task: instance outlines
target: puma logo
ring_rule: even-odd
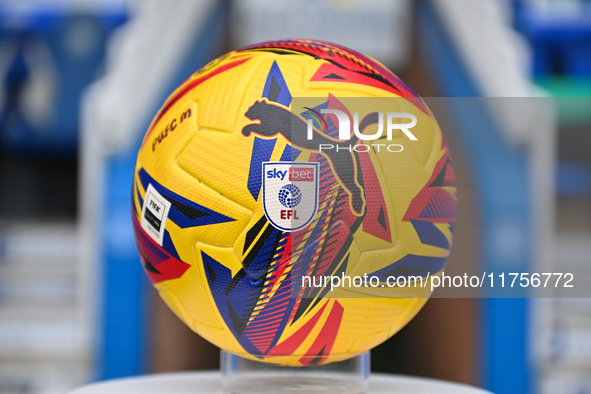
[[[359,138],[354,137],[347,141],[340,141],[331,139],[317,132],[313,141],[307,139],[307,124],[304,120],[283,107],[261,100],[254,103],[244,115],[251,120],[260,122],[247,125],[242,129],[242,134],[247,137],[252,133],[269,137],[281,134],[295,146],[305,149],[314,150],[322,143],[344,146],[354,145]],[[350,194],[352,207],[356,214],[363,215],[365,208],[364,192],[362,188],[361,170],[355,153],[343,148],[322,152],[331,163],[336,174]],[[362,123],[363,127],[373,123],[377,122],[377,114],[369,114]]]

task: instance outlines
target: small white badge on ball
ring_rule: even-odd
[[[161,195],[151,184],[149,184],[146,193],[142,210],[141,222],[141,226],[147,234],[162,247],[166,221],[171,204],[168,200]]]

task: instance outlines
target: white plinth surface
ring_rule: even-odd
[[[188,372],[152,375],[107,381],[91,384],[74,390],[69,394],[167,394],[172,393],[177,394],[192,393],[208,394],[213,393],[218,394],[222,392],[221,379],[219,372],[211,372]],[[464,385],[429,379],[383,374],[372,374],[370,378],[370,388],[368,393],[373,394],[387,393],[392,394],[492,394],[485,390]]]

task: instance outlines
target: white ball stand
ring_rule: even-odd
[[[91,384],[74,390],[69,394],[167,394],[171,393],[180,394],[192,394],[196,393],[205,394],[217,394],[222,393],[222,380],[220,372],[189,372],[151,375],[124,379],[119,379]],[[490,394],[490,392],[464,385],[429,379],[383,374],[371,374],[369,381],[369,389],[366,393],[375,394]]]

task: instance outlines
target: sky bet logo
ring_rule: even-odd
[[[409,113],[395,112],[381,113],[370,113],[360,122],[358,112],[353,112],[353,137],[351,137],[351,122],[349,117],[345,112],[334,109],[321,109],[319,114],[316,110],[310,108],[306,108],[316,115],[313,119],[307,119],[307,140],[313,140],[314,132],[314,120],[328,128],[324,114],[331,114],[337,117],[338,123],[338,139],[344,141],[350,141],[354,143],[348,145],[341,143],[321,143],[318,147],[319,151],[336,150],[336,151],[345,150],[359,152],[367,152],[372,148],[365,143],[355,144],[354,141],[358,140],[365,141],[374,141],[384,139],[384,116],[386,119],[386,137],[387,141],[392,141],[394,130],[399,130],[412,141],[418,141],[417,137],[410,130],[417,125],[417,119],[415,115]],[[392,144],[372,143],[371,146],[379,152],[381,148],[390,152],[402,152],[403,146],[399,144]],[[373,134],[362,134],[366,127],[378,123],[377,131]],[[403,119],[410,120],[410,122],[399,122]]]
[[[267,171],[267,178],[274,179],[272,178],[277,178],[283,181],[287,175],[289,181],[310,182],[314,182],[314,169],[310,168],[300,167],[290,167],[286,170],[278,170],[276,167],[272,170]]]

